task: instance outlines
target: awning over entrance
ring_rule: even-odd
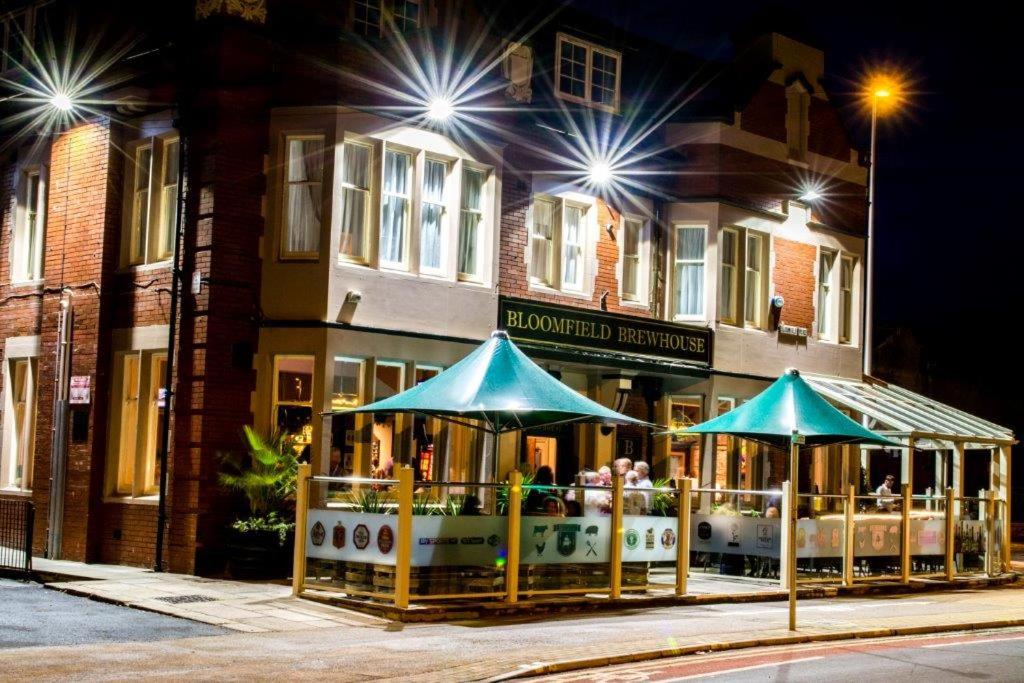
[[[878,433],[905,442],[913,440],[915,447],[928,450],[953,448],[955,443],[964,448],[988,448],[1014,444],[1014,436],[1011,430],[903,388],[874,378],[862,380],[805,374],[804,378],[818,393],[837,404],[866,415],[872,421],[868,426]]]

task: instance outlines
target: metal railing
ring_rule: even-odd
[[[526,484],[517,471],[505,482],[414,482],[412,468],[400,468],[396,479],[312,476],[304,464],[299,475],[293,591],[297,594],[308,588],[332,590],[405,608],[412,601],[496,599],[509,603],[541,595],[598,594],[617,599],[627,592],[656,591],[685,596],[693,558],[718,555],[721,573],[733,573],[737,559],[750,576],[777,576],[783,588],[792,572],[802,584],[824,579],[845,584],[884,577],[908,583],[911,577],[928,575],[941,565],[941,576],[950,581],[966,569],[963,557],[983,557],[987,574],[1001,572],[1004,549],[995,545],[997,521],[1006,515],[989,491],[978,498],[954,496],[951,488],[942,496],[911,496],[906,488],[892,497],[901,509],[885,517],[885,546],[871,551],[871,535],[880,523],[876,496],[857,496],[851,484],[846,494],[801,494],[792,502],[788,483],[780,490],[695,488],[693,479],[681,479],[677,488],[625,488],[622,478],[614,477],[611,486]],[[786,514],[795,507],[808,513],[798,521],[792,542]],[[962,519],[960,511],[977,504],[979,520]],[[789,550],[791,541],[796,547],[791,566]],[[912,518],[914,504],[925,508]],[[875,566],[885,571],[872,577]],[[975,536],[960,534],[961,526]]]
[[[31,500],[23,499],[12,499],[0,498],[0,569],[29,573],[32,569],[32,543],[34,523],[34,506]]]

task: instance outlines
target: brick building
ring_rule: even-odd
[[[489,436],[431,419],[329,414],[412,387],[457,361],[500,325],[541,365],[581,392],[653,423],[679,425],[705,420],[757,393],[788,366],[831,377],[860,378],[866,170],[824,88],[824,53],[775,33],[738,47],[732,60],[711,62],[646,41],[581,12],[495,8],[470,0],[349,0],[341,3],[198,0],[177,10],[122,8],[109,33],[141,36],[111,69],[106,105],[85,107],[44,136],[4,131],[0,249],[0,361],[3,367],[1,496],[31,496],[40,512],[35,551],[72,559],[145,565],[154,563],[163,413],[172,404],[165,559],[173,571],[213,572],[223,565],[224,526],[237,505],[217,487],[218,453],[239,450],[242,425],[297,434],[318,473],[383,473],[396,463],[414,463],[426,479],[464,481],[548,463],[561,482],[623,454],[648,459],[658,477],[697,476],[703,485],[764,489],[785,479],[784,464],[751,443],[655,439],[639,429],[572,426],[503,438],[498,473],[488,471]],[[54,3],[4,3],[5,69],[19,79],[24,45],[59,29],[67,6]],[[822,452],[800,476],[823,491],[850,480],[854,458],[826,460]],[[551,332],[559,319],[605,324],[622,335],[615,344]],[[172,320],[172,264],[180,225],[180,307]],[[173,363],[172,397],[162,390],[170,350]],[[454,117],[430,116],[439,101]],[[509,328],[510,318],[538,324]]]

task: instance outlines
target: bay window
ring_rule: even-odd
[[[126,164],[125,183],[125,236],[122,254],[122,265],[141,265],[165,261],[173,257],[178,211],[179,141],[177,137],[159,136],[129,145],[129,160]]]
[[[841,259],[840,272],[840,288],[839,343],[852,343],[853,315],[854,262],[852,257],[844,255]]]
[[[621,299],[629,301],[637,301],[641,299],[640,293],[641,279],[641,258],[642,222],[633,218],[625,218],[623,224],[621,291]]]
[[[674,317],[678,319],[702,319],[705,314],[704,290],[706,239],[707,225],[676,224],[674,228],[675,243],[673,263],[674,292],[673,290]]]
[[[12,358],[7,360],[4,376],[3,396],[7,398],[4,407],[3,442],[0,448],[0,490],[26,491],[31,489],[35,438],[35,425],[37,386],[37,362],[35,358]]]
[[[13,234],[11,274],[13,282],[26,282],[41,279],[43,274],[44,232],[46,195],[42,172],[38,167],[22,172],[17,194],[19,206]]]
[[[530,266],[529,270],[531,281],[548,286],[553,285],[554,257],[555,250],[553,242],[555,233],[558,203],[554,199],[536,198],[533,203],[532,222],[530,233]]]
[[[133,351],[116,353],[114,367],[114,389],[111,399],[110,440],[108,448],[108,495],[131,497],[151,496],[156,494],[159,480],[158,454],[160,427],[167,404],[162,390],[166,364],[166,353],[157,351]]]
[[[320,135],[290,135],[285,138],[286,155],[285,165],[284,228],[282,232],[281,257],[288,259],[316,259],[319,255],[323,200],[324,137]]]
[[[532,284],[559,289],[566,292],[583,293],[587,286],[588,277],[593,275],[588,265],[588,234],[593,218],[590,205],[550,196],[535,196],[529,213],[528,224],[529,241],[525,255]]]
[[[739,235],[736,229],[727,228],[722,230],[722,255],[720,301],[721,310],[720,319],[723,323],[736,324],[738,320],[737,311],[738,282],[739,246]]]
[[[556,97],[583,104],[614,113],[619,110],[619,97],[621,53],[603,48],[579,39],[563,34],[558,34],[555,85]]]
[[[463,169],[458,249],[459,256],[458,271],[460,278],[472,280],[480,280],[479,248],[480,240],[480,226],[483,220],[483,194],[485,173],[474,169]]]
[[[384,153],[381,211],[380,252],[379,258],[382,267],[403,268],[407,265],[407,250],[411,194],[412,156],[408,153],[387,148]]]
[[[833,305],[833,286],[832,279],[836,256],[835,252],[822,249],[819,254],[818,266],[817,301],[817,335],[823,339],[833,339],[831,330],[833,317],[832,309]]]
[[[341,184],[342,206],[341,210],[340,245],[339,250],[342,257],[362,263],[368,262],[369,228],[371,197],[371,167],[372,149],[369,145],[346,141],[342,147]]]
[[[420,268],[422,272],[439,273],[442,268],[443,241],[445,233],[443,222],[445,218],[445,186],[448,173],[448,166],[445,162],[426,158],[423,176],[420,227]]]

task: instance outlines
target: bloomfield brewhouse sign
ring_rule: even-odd
[[[561,346],[582,347],[607,351],[616,351],[690,361],[711,365],[711,331],[707,328],[677,324],[548,304],[541,304],[502,297],[499,308],[499,327],[505,329],[511,338]]]

